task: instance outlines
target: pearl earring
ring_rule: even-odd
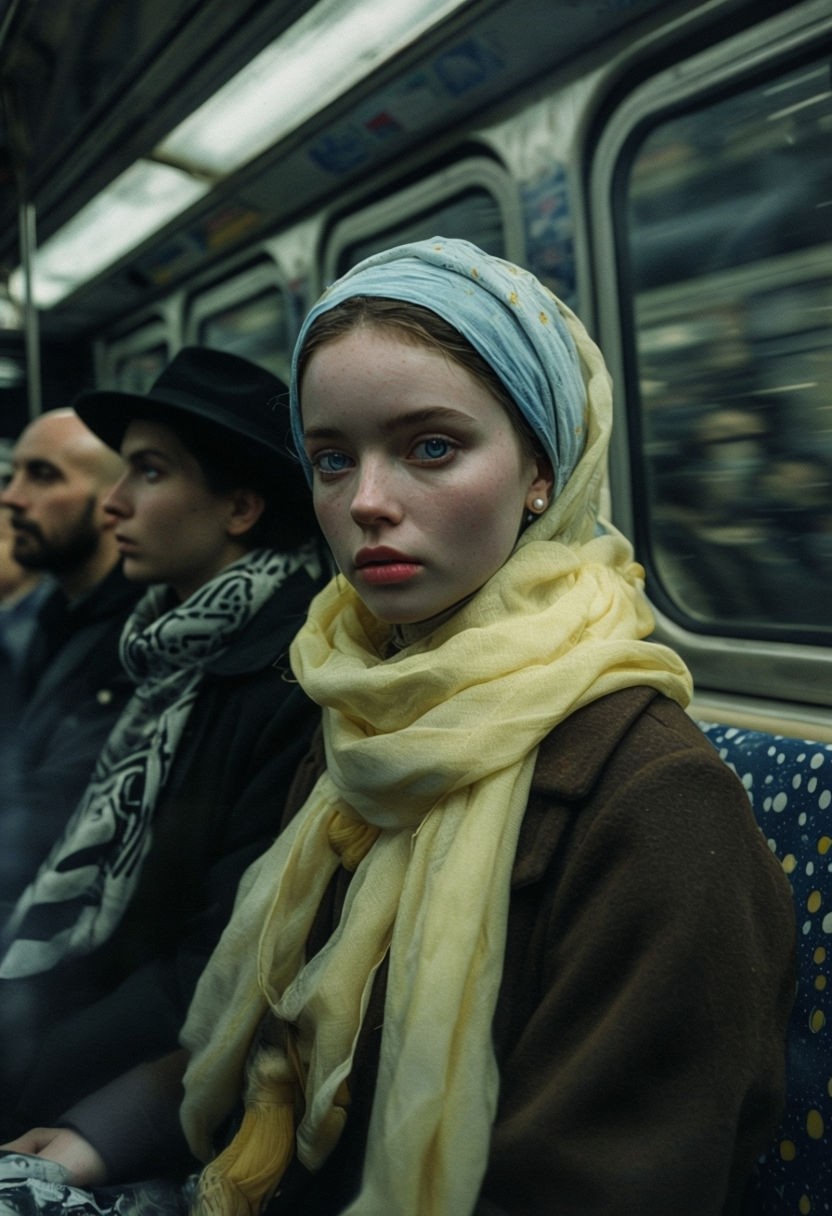
[[[541,497],[537,497],[532,500],[531,506],[534,511],[538,513],[542,512],[547,505],[545,500]]]

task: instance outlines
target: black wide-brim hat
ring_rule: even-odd
[[[191,346],[179,351],[145,394],[137,394],[114,390],[96,390],[83,393],[72,403],[74,410],[86,425],[108,446],[119,452],[128,424],[135,419],[150,419],[176,426],[177,416],[198,419],[210,426],[210,430],[221,437],[223,431],[234,447],[240,447],[259,463],[279,457],[282,463],[296,463],[289,455],[288,387],[268,370],[237,355],[204,347]]]

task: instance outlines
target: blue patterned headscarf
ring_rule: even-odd
[[[487,253],[465,240],[437,238],[401,245],[366,258],[329,287],[307,315],[296,344],[291,369],[291,410],[293,438],[309,480],[312,473],[304,454],[297,376],[298,360],[309,329],[316,318],[351,297],[366,296],[400,300],[426,307],[444,319],[463,335],[495,371],[553,465],[555,498],[562,491],[583,451],[586,439],[586,393],[576,346],[561,315],[556,298],[532,273]]]

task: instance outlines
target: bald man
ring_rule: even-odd
[[[132,690],[117,653],[122,627],[141,590],[123,578],[114,535],[115,517],[105,514],[102,503],[122,471],[121,459],[94,436],[71,409],[39,415],[22,433],[13,451],[11,479],[0,496],[0,505],[9,512],[14,535],[13,557],[26,569],[49,573],[57,585],[40,610],[37,628],[24,660],[15,696],[17,729],[4,740],[0,786],[0,828],[5,846],[0,861],[0,905],[11,903],[31,878],[73,810],[90,777],[100,749]]]
[[[11,479],[0,497],[0,504],[10,509],[15,537],[14,556],[20,565],[32,570],[44,570],[54,575],[70,601],[86,594],[110,572],[118,558],[114,537],[115,518],[106,516],[100,503],[122,472],[120,457],[104,445],[71,410],[58,410],[40,416],[24,430],[14,450]]]

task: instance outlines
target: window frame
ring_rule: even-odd
[[[207,285],[194,288],[188,295],[185,304],[184,330],[186,343],[201,344],[200,329],[204,322],[220,312],[251,302],[269,292],[276,291],[284,303],[287,326],[287,350],[277,353],[286,364],[286,376],[298,325],[298,311],[297,302],[278,266],[265,249],[260,249],[256,260],[244,267],[232,270],[220,279],[214,279]]]
[[[367,204],[353,206],[348,214],[333,218],[323,244],[322,269],[322,283],[332,282],[339,275],[339,263],[344,250],[360,241],[365,241],[422,213],[439,208],[467,190],[481,189],[493,196],[502,221],[507,258],[520,264],[525,262],[525,236],[515,183],[505,168],[496,160],[472,154],[456,164],[438,171],[413,184],[395,189]]]
[[[588,225],[593,258],[592,275],[599,340],[614,379],[616,421],[610,455],[610,478],[616,523],[630,536],[641,537],[637,503],[639,475],[631,456],[641,442],[640,409],[632,295],[628,292],[626,243],[620,239],[620,189],[622,166],[629,162],[629,151],[645,130],[697,107],[822,57],[824,44],[832,38],[832,17],[826,4],[810,3],[781,14],[646,77],[631,63],[633,86],[610,112],[588,159],[586,172]],[[672,645],[690,665],[696,682],[698,712],[712,710],[726,721],[744,697],[754,697],[762,713],[771,705],[781,717],[792,712],[783,702],[795,701],[794,720],[805,720],[805,704],[810,704],[824,726],[832,729],[832,714],[822,711],[832,707],[832,650],[826,645],[767,637],[738,636],[706,627],[689,628],[667,614],[660,604],[654,604],[657,620],[656,638]],[[749,723],[747,705],[743,705],[741,720]]]
[[[175,342],[168,319],[162,313],[154,313],[146,317],[126,333],[105,341],[96,352],[96,384],[103,388],[114,388],[117,383],[117,373],[119,366],[124,359],[142,355],[161,346],[165,351],[162,367],[170,360],[175,352]]]

